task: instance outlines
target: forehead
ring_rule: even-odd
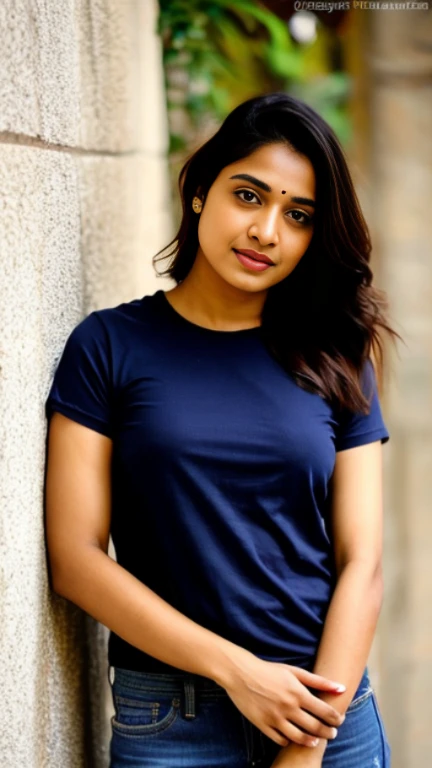
[[[315,173],[311,161],[306,157],[292,150],[284,144],[270,144],[261,147],[246,157],[227,166],[221,171],[220,177],[227,181],[234,173],[247,173],[254,176],[267,183],[279,193],[281,189],[287,189],[295,194],[312,197],[315,193]]]

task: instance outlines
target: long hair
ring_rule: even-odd
[[[161,259],[172,258],[170,265],[158,275],[168,275],[178,283],[184,280],[192,267],[198,248],[198,216],[192,212],[192,198],[198,193],[205,197],[221,170],[226,166],[249,155],[263,145],[281,143],[309,159],[314,169],[316,180],[316,207],[314,231],[308,248],[292,272],[268,290],[261,319],[260,333],[269,351],[302,388],[315,392],[341,408],[367,413],[369,404],[362,387],[362,373],[366,362],[372,355],[382,366],[384,351],[381,335],[383,331],[394,339],[400,336],[388,325],[386,295],[372,285],[373,275],[369,264],[371,251],[370,235],[360,207],[342,147],[331,128],[310,106],[282,91],[249,99],[235,108],[226,118],[218,131],[189,157],[179,174],[179,188],[183,210],[181,223],[175,238],[153,257],[153,267]]]

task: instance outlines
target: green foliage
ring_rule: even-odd
[[[163,42],[164,64],[171,130],[170,152],[179,152],[195,141],[201,127],[208,118],[219,124],[233,108],[246,99],[269,91],[282,90],[295,94],[309,103],[331,124],[343,142],[350,138],[349,123],[346,113],[346,100],[350,83],[344,74],[322,70],[323,49],[326,45],[326,35],[321,36],[316,43],[301,46],[292,40],[286,23],[258,2],[251,0],[160,0],[159,7],[158,30]]]

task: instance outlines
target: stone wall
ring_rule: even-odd
[[[108,714],[106,656],[107,630],[67,601],[51,593],[47,578],[43,522],[43,474],[45,462],[46,423],[43,407],[58,357],[72,328],[90,311],[151,293],[163,284],[155,279],[150,257],[172,237],[169,184],[165,158],[168,136],[159,38],[154,33],[157,11],[156,0],[66,0],[60,3],[2,1],[0,7],[0,241],[2,273],[0,311],[0,432],[0,507],[1,619],[0,648],[2,691],[0,707],[0,763],[11,768],[101,768],[107,764]]]
[[[392,320],[405,343],[398,345],[398,355],[393,354],[387,383],[386,412],[391,438],[386,449],[386,522],[385,555],[386,592],[377,638],[380,698],[393,752],[392,768],[423,768],[431,763],[432,740],[430,691],[432,686],[432,570],[430,558],[432,530],[432,216],[430,212],[432,196],[432,11],[385,11],[369,13],[367,33],[364,40],[370,83],[370,197],[379,282],[387,291],[391,302]]]

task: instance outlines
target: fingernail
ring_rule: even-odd
[[[336,728],[333,728],[332,731],[332,738],[336,738],[338,732]]]
[[[337,684],[336,683],[335,688],[338,692],[345,692],[346,690],[346,686],[342,684]]]
[[[319,743],[319,739],[314,739],[309,742],[309,743],[311,747],[316,747]]]

